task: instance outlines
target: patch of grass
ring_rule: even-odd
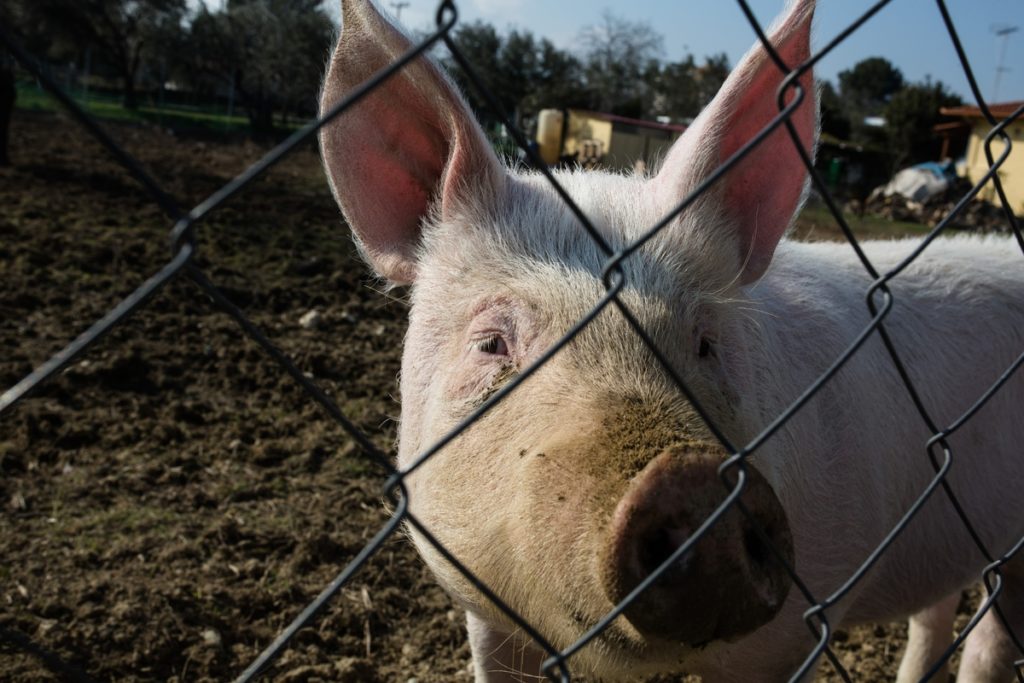
[[[75,101],[82,105],[85,110],[99,118],[121,121],[137,121],[142,120],[137,113],[126,109],[116,99],[97,95],[93,95],[87,98],[74,97]],[[62,111],[63,107],[53,96],[33,85],[23,84],[18,84],[16,106],[20,109],[35,111],[55,112]]]
[[[862,239],[895,239],[907,237],[922,237],[930,231],[929,227],[921,224],[892,220],[869,214],[862,216],[844,213],[844,217],[857,238]],[[845,237],[828,208],[823,204],[808,204],[798,217],[792,232],[792,238],[803,241],[845,241]]]
[[[72,96],[85,110],[97,118],[110,121],[133,122],[147,122],[181,130],[203,130],[210,132],[246,133],[249,129],[248,117],[237,115],[229,116],[220,110],[195,107],[167,105],[162,107],[150,106],[141,106],[134,110],[125,108],[119,98],[91,93],[86,99],[77,94]],[[32,84],[22,83],[18,85],[17,107],[24,110],[54,112],[62,110],[62,106],[52,95]],[[305,122],[298,121],[283,127],[287,130],[297,130]]]

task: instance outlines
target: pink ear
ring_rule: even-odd
[[[762,130],[779,113],[776,91],[786,76],[772,60],[760,44],[756,44],[730,75],[714,99],[670,151],[663,167],[655,180],[655,191],[666,211],[673,207],[705,177]],[[804,195],[806,169],[785,126],[780,125],[737,164],[714,186],[728,224],[734,225],[742,285],[757,280],[768,267],[778,242],[791,224]],[[795,0],[770,35],[770,41],[788,67],[792,70],[810,57],[809,38],[814,0]],[[805,95],[791,119],[802,145],[812,156],[817,132],[817,99],[812,75],[809,69],[798,79]],[[793,101],[795,93],[791,91],[786,97],[787,104]]]
[[[415,280],[416,256],[422,221],[437,201],[442,217],[450,216],[457,203],[484,200],[501,180],[504,171],[461,97],[436,66],[422,56],[403,68],[320,131],[320,145],[332,190],[368,261],[380,275],[400,285]],[[368,0],[344,0],[342,32],[325,80],[320,106],[323,113],[367,79],[396,60],[411,47],[410,41],[380,15]]]

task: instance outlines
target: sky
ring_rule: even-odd
[[[734,66],[755,40],[755,34],[735,1],[723,0],[455,0],[461,21],[485,20],[503,32],[514,27],[548,38],[562,49],[580,50],[579,35],[585,27],[598,23],[605,9],[628,20],[648,22],[664,37],[664,59],[679,60],[691,52],[700,63],[705,56],[725,52]],[[816,75],[837,82],[837,74],[869,56],[883,56],[896,65],[908,81],[940,80],[969,101],[974,102],[935,0],[894,0],[822,60]],[[1021,29],[1005,38],[1004,67],[996,95],[998,101],[1024,100],[1024,0],[947,0],[947,5],[984,97],[992,98],[1003,39],[996,36],[994,30],[1016,26]],[[815,20],[813,46],[820,49],[874,3],[862,0],[819,0]],[[409,4],[401,9],[401,22],[409,31],[432,28],[438,0],[400,0]],[[762,24],[769,24],[785,5],[784,0],[750,0],[750,7]],[[378,6],[394,14],[396,0],[378,0]],[[331,11],[337,15],[335,0],[329,0]]]

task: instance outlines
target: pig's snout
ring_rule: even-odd
[[[718,639],[732,640],[767,623],[780,610],[792,582],[783,566],[764,543],[744,514],[732,506],[700,541],[625,609],[624,615],[644,637],[669,639],[696,647]],[[608,532],[601,571],[604,588],[611,601],[618,604],[687,540],[728,495],[717,471],[725,457],[721,449],[679,447],[662,452],[636,476],[615,509]],[[785,512],[770,485],[753,467],[747,467],[748,478],[741,500],[789,564],[793,562],[792,540]]]

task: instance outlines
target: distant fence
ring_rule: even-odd
[[[173,257],[155,274],[68,345],[0,396],[0,417],[4,417],[39,385],[49,380],[175,278],[186,278],[201,288],[254,341],[360,445],[366,455],[392,472],[386,489],[395,500],[393,515],[349,564],[237,679],[252,680],[288,646],[290,639],[316,615],[404,523],[415,529],[546,653],[545,671],[552,680],[571,680],[573,655],[601,634],[636,596],[632,594],[570,646],[559,650],[444,548],[409,510],[404,494],[404,472],[395,470],[388,456],[348,419],[331,399],[290,360],[214,285],[194,260],[198,222],[218,209],[228,199],[245,190],[254,179],[313,136],[323,124],[353,106],[382,81],[436,44],[443,43],[472,78],[474,71],[450,36],[459,19],[454,1],[439,2],[437,29],[316,121],[299,130],[262,159],[190,211],[178,206],[153,178],[70,98],[59,82],[0,29],[0,37],[17,58],[137,180],[172,221]],[[872,320],[859,337],[811,387],[751,443],[739,448],[722,440],[732,455],[721,472],[737,482],[701,531],[680,546],[643,586],[655,580],[677,559],[690,550],[738,500],[746,479],[746,460],[859,351],[868,336],[880,337],[933,438],[926,446],[941,449],[948,464],[951,453],[946,438],[974,415],[1024,362],[1024,354],[951,426],[940,426],[925,409],[883,324],[895,298],[888,286],[899,272],[881,273],[863,256],[863,266],[873,282],[868,300]],[[935,462],[936,476],[895,528],[839,590],[829,596],[813,595],[793,567],[785,568],[809,606],[803,618],[817,644],[790,678],[798,682],[823,655],[844,681],[851,677],[829,644],[834,627],[828,620],[825,610],[841,600],[878,560],[928,497],[939,490],[955,504],[955,496],[945,484],[946,469]],[[578,207],[571,207],[606,258],[606,296],[578,325],[555,344],[552,351],[562,348],[606,306],[614,306],[628,314],[627,304],[618,296],[622,286],[621,264],[638,246],[614,254]],[[990,563],[979,577],[988,591],[983,607],[942,658],[947,662],[984,612],[996,607],[1001,587],[1001,568],[1024,544],[1024,538],[1003,555],[981,543],[969,518],[960,511],[960,519]],[[988,110],[943,1],[938,0],[937,5],[975,97],[992,128],[988,143],[1000,138],[1010,145],[1005,128],[1022,117],[1023,106],[999,121]],[[707,418],[692,394],[645,330],[628,315],[638,339],[654,354],[685,397]],[[808,70],[888,2],[871,5],[863,15],[804,64],[786,66],[796,73]],[[805,157],[812,180],[851,245],[858,244],[820,176]],[[441,443],[462,431],[496,402],[502,400],[536,369],[536,363],[487,401]],[[1024,238],[1007,204],[995,172],[1005,157],[995,160],[989,152],[990,173],[1006,213],[1007,225],[1024,249]],[[946,218],[926,237],[908,261],[916,258],[980,189],[976,185]],[[537,168],[543,168],[524,135],[500,112],[495,112]],[[698,198],[706,184],[683,199],[670,216],[651,229],[647,237],[657,233]],[[737,1],[776,63],[782,66],[744,0]],[[1021,656],[1016,662],[1018,680],[1024,681],[1024,647],[1019,633],[1010,632]],[[712,175],[712,180],[728,172],[740,156],[759,142],[755,139]],[[784,125],[789,112],[773,121],[770,128]],[[557,180],[545,169],[546,180],[557,187]],[[495,98],[481,88],[481,94],[493,104]],[[428,458],[437,448],[424,452]]]

